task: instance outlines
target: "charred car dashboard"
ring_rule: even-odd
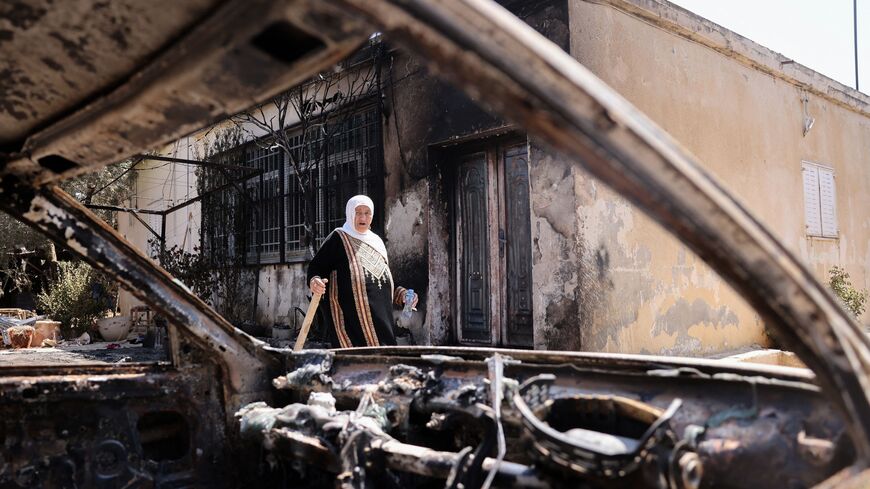
[[[170,320],[170,362],[151,366],[0,367],[0,487],[464,487],[772,487],[865,487],[870,481],[865,469],[870,458],[870,344],[860,329],[801,264],[693,161],[692,157],[638,111],[569,56],[499,6],[483,0],[320,0],[151,2],[76,0],[61,8],[44,1],[3,7],[8,30],[0,31],[5,87],[0,94],[0,207],[109,274]],[[55,184],[170,141],[301,83],[356,50],[375,30],[429,62],[430,68],[581,166],[636,204],[689,245],[753,304],[783,345],[796,352],[811,370],[745,366],[711,361],[641,356],[420,347],[294,352],[270,348],[233,327]],[[55,61],[43,39],[63,39],[68,56]]]

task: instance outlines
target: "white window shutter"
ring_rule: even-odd
[[[805,224],[807,235],[818,236],[822,236],[822,223],[820,199],[819,188],[819,169],[814,165],[804,163],[802,167],[804,194]]]
[[[836,200],[834,180],[834,174],[832,170],[823,168],[818,169],[821,218],[821,235],[825,237],[838,237],[838,230],[836,210]]]

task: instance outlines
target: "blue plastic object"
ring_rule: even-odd
[[[404,299],[405,304],[401,315],[403,319],[409,319],[412,317],[413,311],[412,305],[415,293],[413,289],[407,289]]]

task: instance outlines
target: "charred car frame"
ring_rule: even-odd
[[[866,336],[801,263],[732,198],[677,143],[581,65],[496,4],[483,0],[374,0],[196,1],[179,10],[170,2],[102,2],[78,0],[75,6],[95,13],[66,32],[50,2],[16,6],[7,15],[15,29],[1,36],[0,51],[9,62],[8,78],[17,88],[2,93],[0,207],[111,275],[170,320],[171,364],[150,366],[0,367],[0,487],[226,487],[267,486],[420,487],[560,486],[689,488],[771,486],[863,487],[870,483],[870,345]],[[294,352],[270,348],[233,327],[55,184],[172,140],[296,85],[353,52],[375,31],[428,60],[431,68],[620,192],[690,246],[754,305],[782,344],[795,352],[814,372],[665,357],[420,347]],[[28,59],[43,36],[69,38],[70,65]],[[171,21],[153,22],[165,9],[172,12]],[[136,30],[132,14],[149,29]],[[58,415],[88,411],[88,418]]]

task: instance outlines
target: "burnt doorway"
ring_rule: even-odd
[[[531,253],[529,196],[528,144],[524,140],[511,140],[464,148],[454,153],[452,159],[455,163],[453,194],[454,223],[452,231],[454,255],[452,275],[454,279],[456,335],[460,343],[518,347],[533,347]]]

